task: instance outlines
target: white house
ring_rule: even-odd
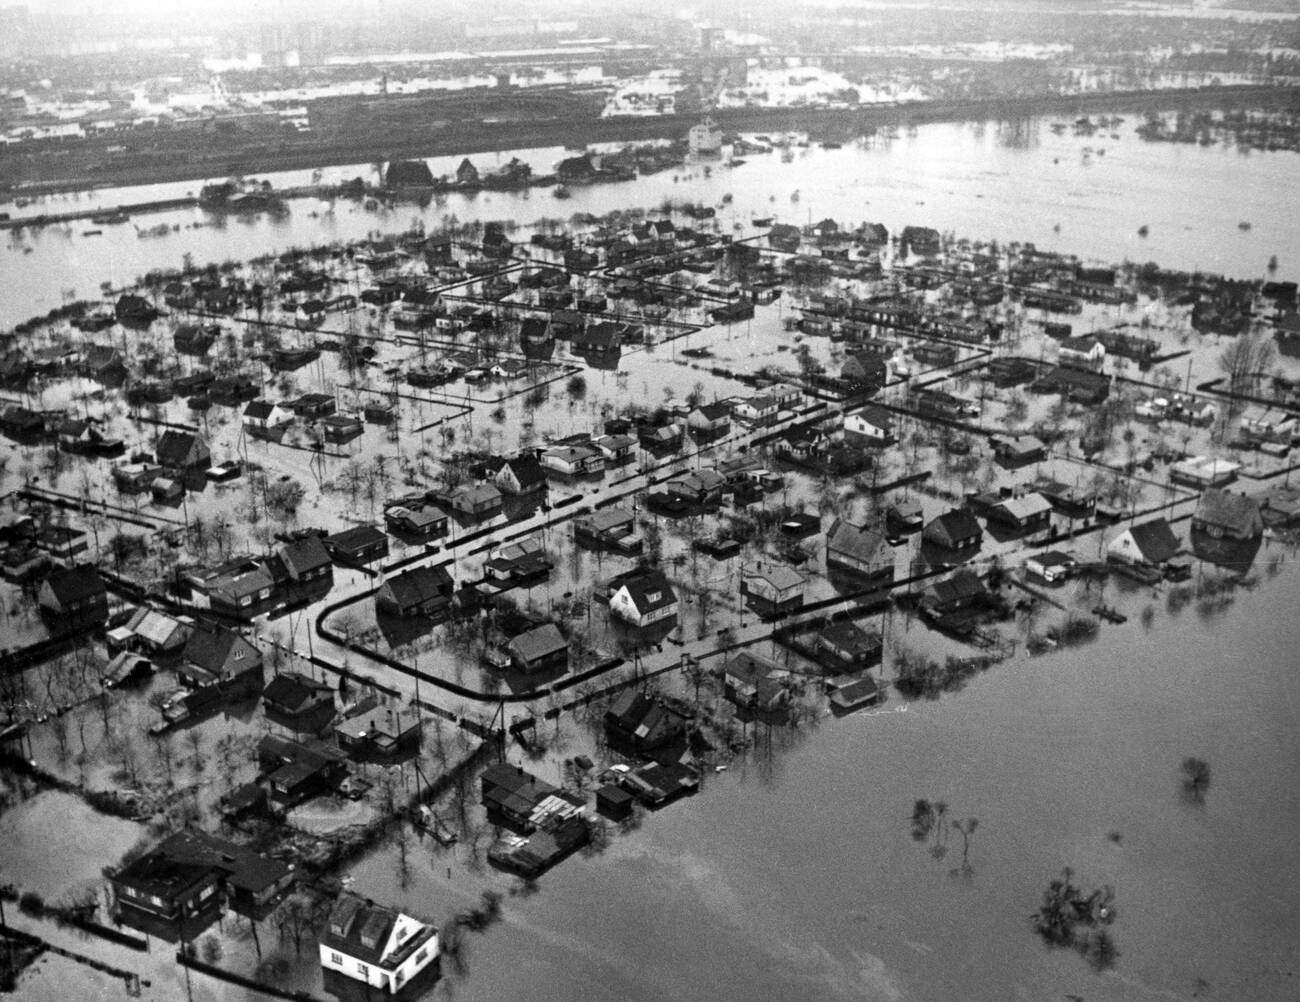
[[[1025,568],[1027,572],[1050,584],[1055,584],[1068,578],[1077,564],[1073,557],[1059,551],[1047,551],[1034,554],[1026,559]]]
[[[286,428],[294,422],[293,412],[275,403],[262,399],[251,401],[246,405],[242,415],[243,426],[250,432],[265,432]]]
[[[717,157],[721,155],[723,135],[722,130],[711,118],[707,117],[700,122],[690,128],[688,132],[688,145],[690,153],[695,156]]]
[[[739,419],[753,425],[762,425],[770,423],[776,419],[779,413],[780,407],[778,403],[773,397],[766,395],[759,395],[739,402],[735,405],[733,413]]]
[[[559,445],[543,450],[539,457],[539,462],[544,468],[566,476],[580,476],[604,471],[604,457],[600,450],[586,445]]]
[[[321,966],[393,995],[409,983],[422,971],[438,961],[439,947],[437,929],[399,911],[374,904],[351,892],[344,892],[335,903],[326,929],[319,942]]]
[[[662,571],[648,570],[625,579],[611,593],[609,605],[611,614],[634,626],[643,627],[677,618],[678,611],[678,598]]]
[[[1125,563],[1159,566],[1174,558],[1179,550],[1179,543],[1168,522],[1163,518],[1157,518],[1141,524],[1128,526],[1106,545],[1106,552],[1109,559]]]
[[[846,441],[853,443],[879,445],[888,441],[892,433],[892,422],[889,412],[880,407],[868,406],[859,411],[843,415],[843,430]]]
[[[1065,338],[1060,344],[1058,351],[1058,361],[1063,365],[1095,370],[1100,369],[1105,357],[1105,346],[1095,338],[1085,336]]]

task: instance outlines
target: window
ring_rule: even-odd
[[[427,956],[427,947],[420,949],[417,953],[415,959],[417,964],[422,963]]]
[[[363,978],[368,978],[369,970],[367,965],[358,961],[358,971]]]
[[[342,955],[336,952],[331,952],[330,957],[331,963],[341,966],[343,963],[343,959]]]

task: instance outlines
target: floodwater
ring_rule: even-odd
[[[1300,563],[1286,555],[1275,578],[1263,569],[1281,549],[1268,543],[1255,564],[1262,586],[1208,619],[1191,605],[1170,616],[1161,595],[1152,626],[1105,627],[1095,644],[1036,658],[1019,655],[935,703],[905,704],[897,697],[880,712],[827,720],[793,746],[708,777],[704,793],[652,815],[598,857],[574,857],[541,879],[536,894],[505,897],[503,922],[469,941],[468,976],[449,985],[458,1000],[668,999],[988,1000],[1293,999],[1295,991],[1300,804],[1293,775],[1300,758],[1300,715],[1294,655],[1300,636],[1294,610]],[[1079,954],[1042,945],[1028,921],[1048,883],[1068,865],[1086,887],[1114,886],[1117,918],[1111,929],[1120,954],[1112,970],[1097,973]],[[392,852],[373,856],[356,867],[354,888],[440,918],[470,905],[481,884],[416,849],[413,882],[404,893],[396,885]],[[952,818],[978,818],[969,853],[970,877],[956,876],[962,844],[954,831],[944,860],[910,838],[910,806],[919,797],[946,800]],[[1192,804],[1181,793],[1179,763],[1190,754],[1209,760],[1213,780],[1204,804]]]
[[[747,234],[755,216],[800,224],[831,217],[843,222],[881,221],[893,231],[907,224],[927,225],[972,238],[1027,241],[1089,259],[1155,261],[1166,267],[1209,270],[1239,277],[1261,277],[1271,255],[1277,255],[1280,277],[1300,277],[1300,217],[1277,209],[1294,184],[1295,153],[1241,153],[1229,148],[1144,143],[1132,132],[1139,119],[1131,115],[1114,130],[1085,137],[1051,131],[1052,120],[931,125],[839,149],[803,148],[786,164],[777,153],[753,156],[737,167],[695,165],[625,183],[576,188],[568,201],[555,200],[550,189],[448,196],[443,205],[400,205],[390,210],[368,211],[354,203],[294,200],[284,218],[232,218],[217,226],[198,209],[140,215],[129,224],[98,226],[87,221],[5,236],[0,265],[7,293],[0,302],[0,324],[11,324],[60,304],[65,294],[93,299],[102,282],[126,283],[152,269],[180,267],[185,253],[201,264],[405,230],[418,218],[430,229],[450,215],[462,220],[511,219],[520,224],[635,206],[653,208],[670,198],[717,206],[730,194],[719,223],[730,233],[738,222]],[[15,215],[109,206],[196,193],[200,182],[183,182],[52,197],[22,208],[6,207]],[[546,173],[566,152],[551,148],[474,156],[481,170],[517,156]],[[360,164],[321,171],[326,182],[359,176],[377,180],[376,164]],[[277,187],[306,183],[312,174],[302,171],[269,176]],[[135,231],[164,223],[182,228],[165,236],[141,239]],[[459,157],[430,159],[435,175],[453,172]]]

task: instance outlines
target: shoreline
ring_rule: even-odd
[[[454,123],[385,143],[369,137],[347,137],[308,148],[265,153],[257,156],[204,160],[190,164],[129,167],[106,173],[101,177],[74,176],[13,186],[7,197],[34,197],[242,175],[246,176],[396,160],[559,146],[585,146],[598,143],[631,142],[681,138],[700,115],[678,115],[652,117],[500,123],[489,127],[477,122]],[[708,113],[728,132],[803,132],[821,129],[850,134],[885,127],[1051,115],[1176,109],[1185,107],[1274,106],[1300,103],[1300,88],[1283,85],[1245,85],[1237,86],[1064,95],[1041,95],[1021,99],[921,102],[843,109],[807,108],[725,108]]]

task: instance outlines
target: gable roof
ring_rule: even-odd
[[[184,662],[217,676],[221,675],[229,663],[242,669],[260,663],[260,651],[237,633],[224,627],[205,626],[197,629],[190,635],[183,652]]]
[[[1240,535],[1257,535],[1262,527],[1259,504],[1257,500],[1246,495],[1217,488],[1208,488],[1200,497],[1195,516],[1198,521],[1217,527],[1230,530]]]
[[[678,599],[670,583],[661,570],[649,569],[623,580],[620,585],[620,589],[626,589],[633,604],[642,616],[677,604]]]
[[[523,661],[531,661],[553,654],[561,650],[567,651],[568,644],[554,623],[548,622],[521,633],[509,641],[507,645],[508,649]]]
[[[431,939],[435,931],[432,926],[419,922],[419,930],[401,941],[399,948],[387,954],[390,938],[403,913],[375,903],[346,890],[337,899],[320,937],[321,945],[367,965],[392,971],[419,945]]]
[[[925,527],[927,538],[937,532],[953,541],[983,535],[976,518],[965,508],[953,509],[938,516]]]
[[[156,451],[157,462],[165,466],[184,466],[190,459],[192,454],[200,458],[204,457],[207,451],[206,445],[200,437],[193,433],[168,428],[160,438]]]
[[[1179,550],[1179,543],[1168,522],[1162,517],[1141,524],[1130,526],[1127,531],[1145,560],[1150,563],[1157,564],[1165,562],[1173,558]]]
[[[310,701],[323,700],[327,694],[332,702],[333,690],[329,685],[297,672],[284,672],[275,675],[264,690],[263,698],[266,703],[276,704],[290,711],[297,711]]]
[[[321,537],[317,535],[310,535],[281,545],[279,552],[280,557],[291,571],[301,574],[332,564]]]
[[[388,579],[384,585],[389,591],[397,605],[404,608],[423,604],[441,595],[445,595],[453,583],[451,576],[444,565],[412,568]]]
[[[969,569],[964,568],[959,570],[950,577],[936,582],[926,589],[926,597],[933,605],[944,606],[962,603],[987,594],[988,590],[979,576]]]
[[[880,558],[882,548],[888,546],[885,537],[879,529],[856,525],[843,518],[836,518],[832,524],[827,536],[827,554],[837,554],[865,563],[873,563]]]

